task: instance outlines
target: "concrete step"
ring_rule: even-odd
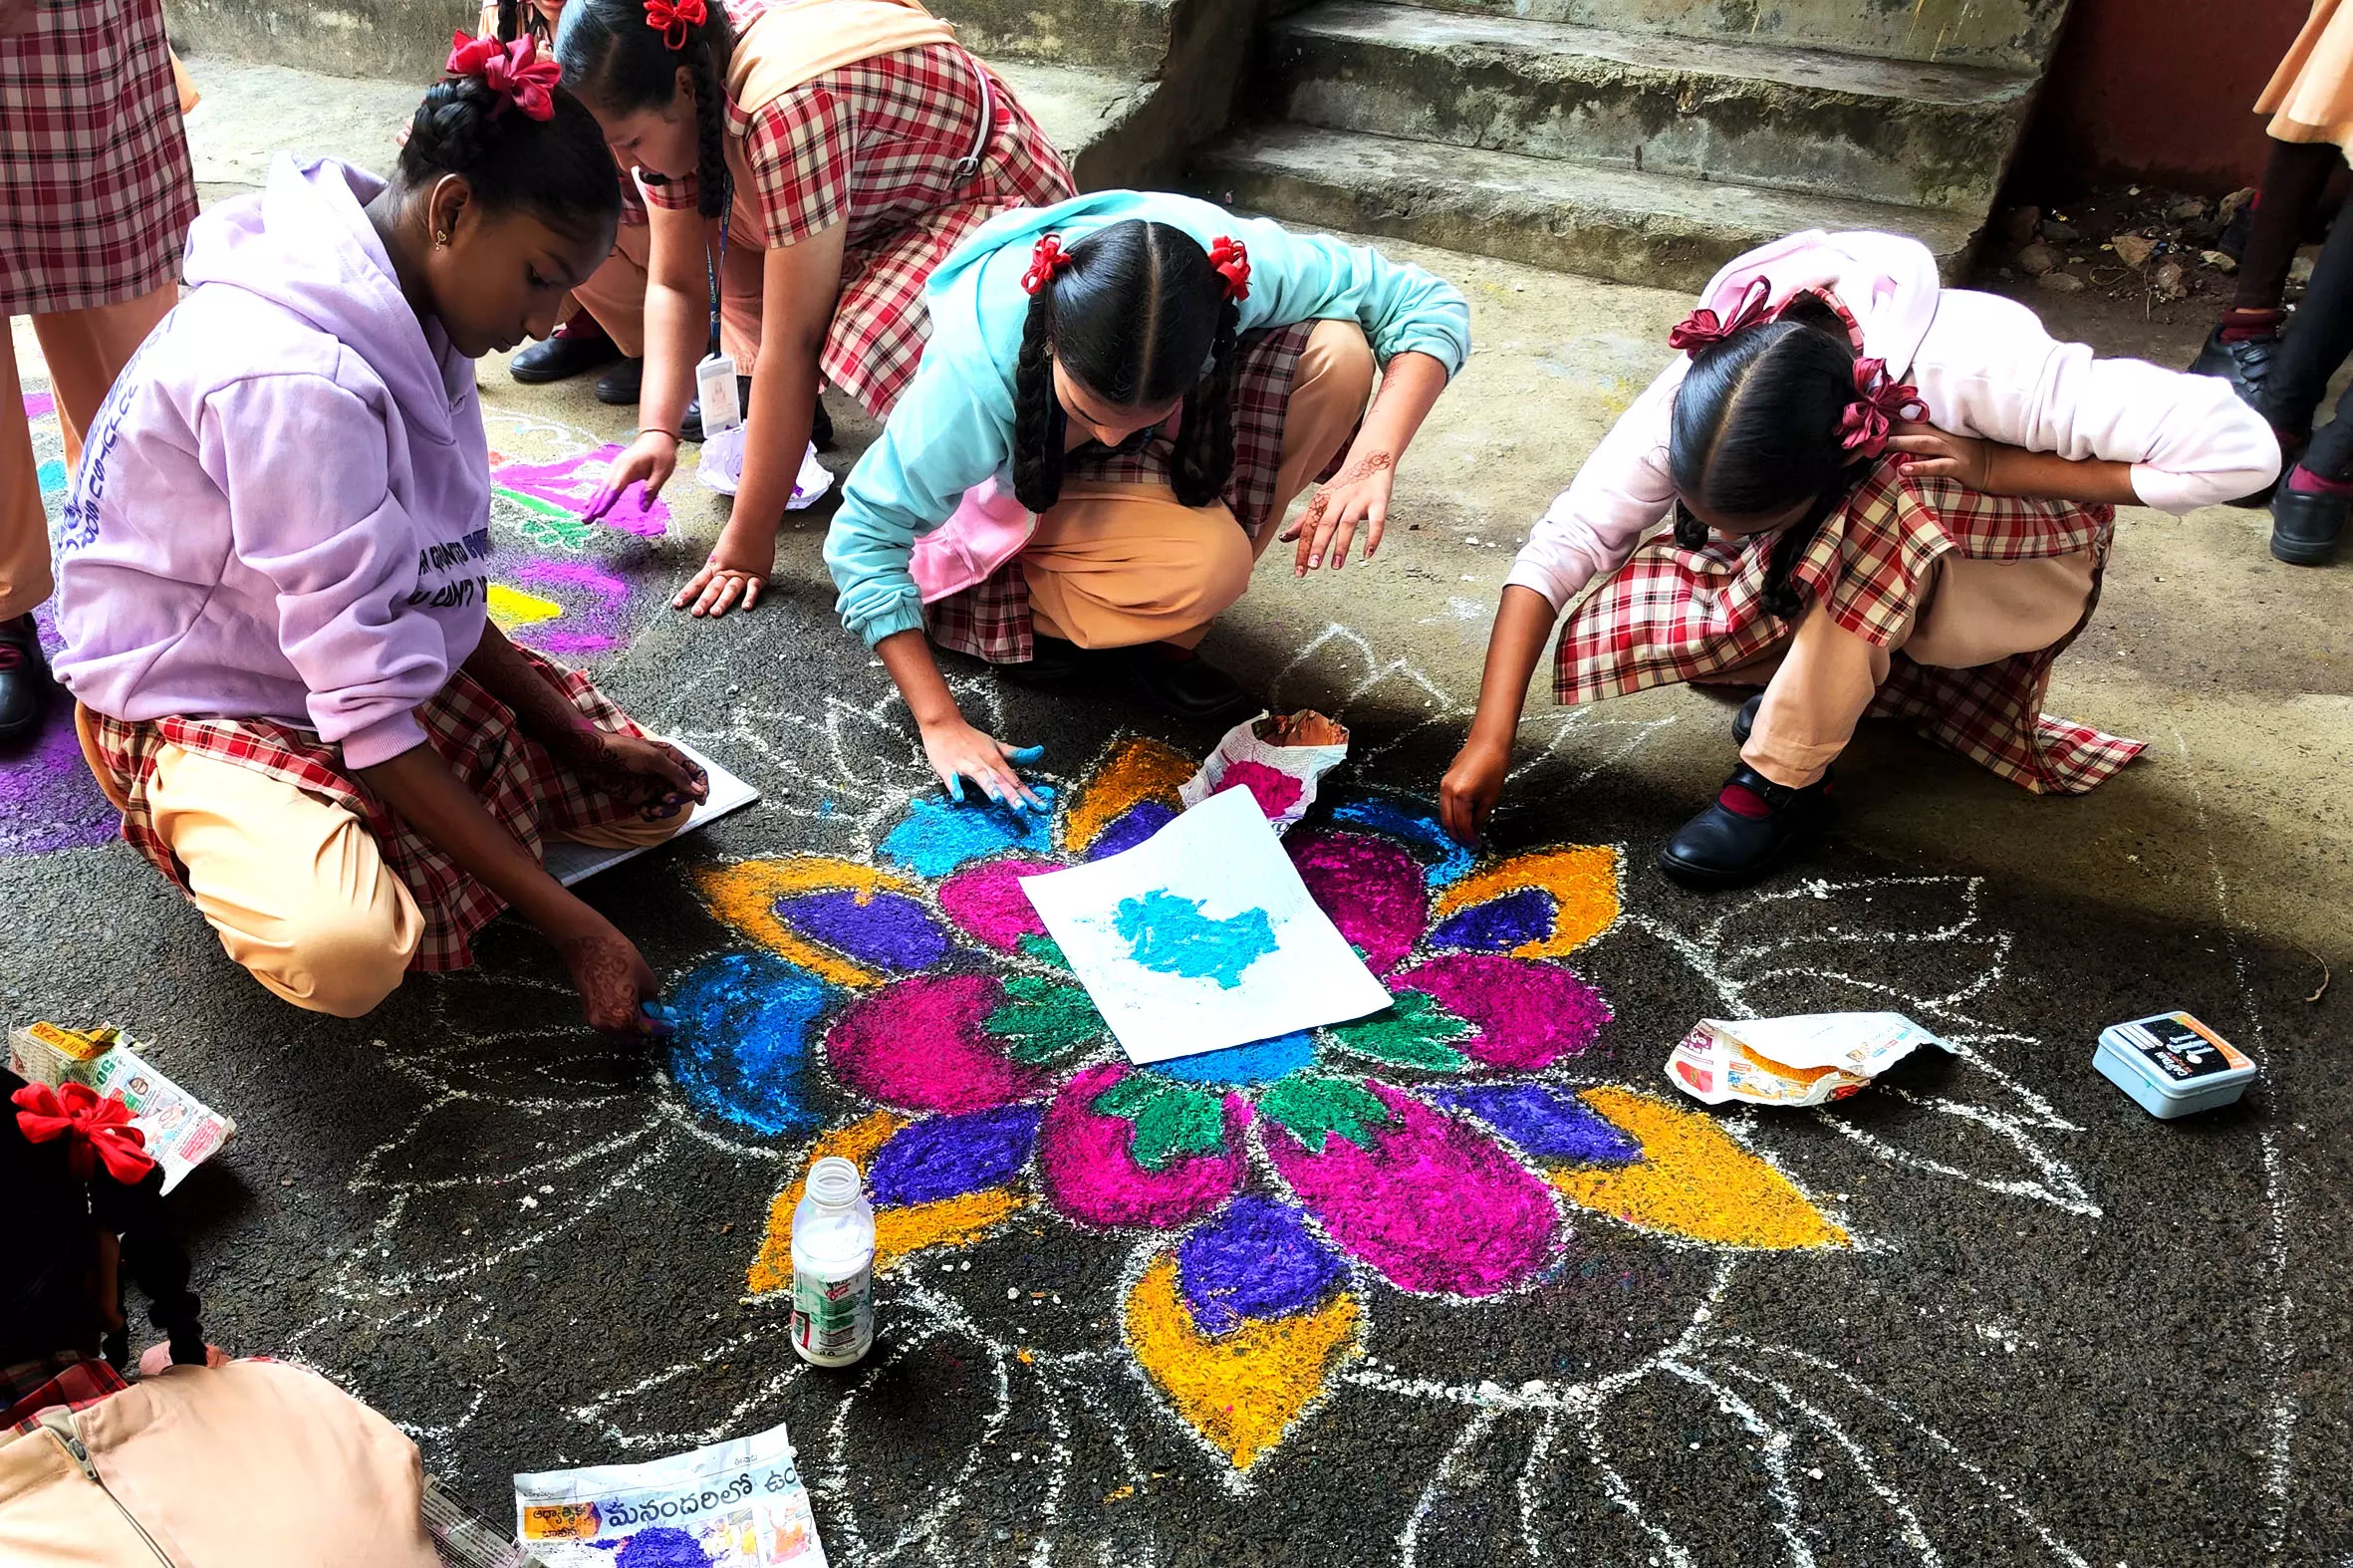
[[[1867,228],[1912,233],[1927,243],[1951,278],[1969,248],[1977,220],[1942,210],[1816,196],[1293,125],[1250,129],[1217,142],[1195,158],[1189,184],[1207,197],[1303,224],[1402,239],[1616,281],[1697,291],[1730,258],[1794,230]]]
[[[1127,72],[1145,78],[1158,77],[1168,50],[1176,0],[940,0],[933,12],[956,26],[960,42],[993,65],[1009,60],[1041,62]]]
[[[1874,60],[1841,54],[1442,12],[1363,0],[1329,0],[1276,26],[1270,53],[1276,114],[1306,125],[1632,169],[1980,214],[1988,208],[2031,102],[2033,77],[1981,68]]]
[[[1410,0],[1424,8],[1681,37],[1821,49],[1884,59],[1969,64],[2024,71],[2040,70],[2052,53],[2069,0],[1913,0],[1909,3],[1880,4],[1854,0]]]
[[[999,57],[990,59],[990,66],[1009,84],[1068,162],[1082,190],[1124,185],[1143,170],[1145,154],[1139,143],[1150,135],[1151,107],[1160,94],[1153,83],[1117,72]]]

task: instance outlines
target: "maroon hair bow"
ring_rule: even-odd
[[[1671,330],[1668,341],[1673,349],[1697,356],[1701,351],[1766,318],[1770,289],[1769,281],[1760,276],[1751,280],[1744,292],[1741,301],[1728,320],[1721,319],[1711,308],[1699,308]]]
[[[1929,412],[1915,386],[1893,382],[1887,375],[1883,359],[1858,359],[1853,370],[1857,397],[1846,406],[1839,428],[1842,448],[1875,458],[1882,454],[1896,422],[1925,420]]]
[[[1026,293],[1034,296],[1049,286],[1054,278],[1073,264],[1073,258],[1061,247],[1058,234],[1048,233],[1039,238],[1033,250],[1030,266],[1022,277],[1021,284]]]
[[[69,1168],[77,1180],[89,1181],[102,1160],[110,1176],[127,1186],[137,1183],[156,1164],[143,1147],[144,1133],[131,1125],[131,1114],[121,1097],[111,1094],[103,1098],[85,1084],[69,1083],[62,1086],[29,1085],[14,1092],[18,1126],[30,1142],[38,1145],[66,1139]]]
[[[1228,237],[1220,237],[1213,242],[1209,255],[1211,266],[1224,279],[1227,299],[1239,303],[1248,297],[1251,267],[1244,243]]]
[[[691,28],[703,25],[707,16],[705,0],[643,0],[649,27],[662,35],[666,47],[672,51],[681,51],[688,41]]]
[[[560,83],[561,72],[556,62],[538,58],[536,39],[528,35],[506,44],[492,38],[476,38],[456,32],[444,70],[453,77],[472,77],[485,83],[500,98],[499,111],[510,103],[527,117],[543,123],[553,119],[553,91]]]

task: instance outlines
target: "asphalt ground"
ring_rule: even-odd
[[[663,608],[716,524],[683,473],[660,536],[549,528],[502,501],[501,548],[594,571],[512,583],[562,609],[520,635],[579,634],[597,678],[652,728],[691,739],[762,789],[762,803],[586,885],[695,1015],[671,1042],[613,1043],[586,1032],[545,947],[512,920],[492,927],[471,975],[413,979],[371,1017],[346,1023],[285,1008],[228,963],[200,919],[94,815],[56,735],[7,760],[0,869],[0,1003],[11,1018],[118,1019],[160,1046],[157,1063],[239,1123],[238,1140],[178,1192],[212,1338],[233,1352],[299,1355],[390,1413],[475,1506],[504,1515],[513,1471],[654,1455],[787,1423],[837,1563],[2342,1564],[2353,1550],[2348,1414],[2344,994],[2302,944],[2259,933],[2231,802],[2183,794],[2168,851],[2203,886],[2153,912],[2106,889],[1985,875],[1962,796],[1945,835],[1859,836],[1841,822],[1759,890],[1704,898],[1666,885],[1649,856],[1698,802],[1652,765],[1659,750],[1730,763],[1729,708],[1704,699],[1531,719],[1492,859],[1562,844],[1613,848],[1614,920],[1555,958],[1605,1000],[1611,1021],[1550,1061],[1444,1071],[1321,1055],[1319,1069],[1424,1105],[1461,1084],[1548,1089],[1631,1121],[1660,1190],[1580,1186],[1579,1167],[1456,1111],[1488,1162],[1413,1161],[1401,1134],[1354,1191],[1334,1192],[1262,1110],[1235,1146],[1244,1195],[1296,1214],[1330,1271],[1316,1305],[1213,1335],[1151,1307],[1171,1255],[1232,1214],[1089,1223],[1035,1154],[993,1171],[994,1209],[902,1258],[878,1285],[879,1350],[849,1374],[804,1370],[786,1342],[783,1296],[753,1290],[772,1205],[818,1139],[840,1138],[886,1103],[831,1050],[858,988],[824,990],[806,1011],[714,984],[772,949],[770,926],[721,920],[704,895],[742,864],[813,857],[905,867],[883,844],[935,793],[883,671],[839,630],[815,553],[822,517],[795,526],[760,611],[701,626]],[[1283,706],[1318,705],[1354,727],[1353,755],[1300,835],[1431,795],[1473,696],[1446,613],[1401,614],[1412,573],[1235,612],[1205,650]],[[1918,1056],[1859,1097],[1814,1112],[1715,1113],[1695,1133],[1661,1067],[1696,1019],[1847,1008],[1902,1009],[1960,1049]],[[2156,1122],[2090,1067],[2101,1026],[2174,1006],[2191,1009],[2257,1058],[2263,1075],[2241,1105],[2173,1124]],[[956,664],[958,690],[1007,737],[1041,744],[1069,820],[1107,754],[1142,737],[1197,757],[1216,740],[1109,698],[1046,698]],[[573,391],[524,393],[486,363],[492,446],[510,463],[568,462],[629,427]],[[1501,1289],[1432,1287],[1480,1201],[1516,1171],[1543,1176],[1545,1240]],[[1899,732],[1861,739],[1856,771],[1882,786],[1962,766]],[[1011,1098],[1035,1106],[1116,1054],[1096,1041]],[[998,974],[1009,965],[964,939],[933,970]],[[899,1027],[921,1043],[937,1018],[912,1001]],[[1258,1105],[1269,1087],[1237,1073],[1220,1092]],[[2096,825],[2102,796],[2044,806]]]

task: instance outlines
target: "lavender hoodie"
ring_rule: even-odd
[[[363,206],[384,183],[356,167],[280,157],[264,191],[222,204],[192,224],[184,263],[190,291],[125,369],[99,414],[57,531],[59,678],[86,705],[119,718],[263,718],[315,730],[356,769],[384,762],[424,741],[415,713],[477,646],[485,625],[489,466],[472,366],[407,304]]]

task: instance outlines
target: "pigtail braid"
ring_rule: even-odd
[[[709,40],[698,39],[692,49],[691,70],[694,87],[697,135],[697,210],[703,218],[727,220],[727,169],[724,146],[725,103]]]
[[[1044,514],[1059,500],[1064,464],[1064,415],[1052,385],[1051,285],[1030,295],[1015,377],[1013,469],[1016,497],[1030,512]]]
[[[1238,366],[1238,304],[1229,298],[1220,305],[1208,374],[1185,395],[1181,430],[1172,464],[1172,486],[1180,504],[1190,507],[1206,506],[1222,497],[1232,474],[1233,458],[1232,401]]]
[[[1825,521],[1848,503],[1859,483],[1860,474],[1828,489],[1801,520],[1781,530],[1774,540],[1760,594],[1761,604],[1767,614],[1782,621],[1796,621],[1806,609],[1791,576],[1813,543]]]
[[[521,36],[520,20],[521,0],[498,0],[495,19],[495,36],[501,43],[512,43]]]

